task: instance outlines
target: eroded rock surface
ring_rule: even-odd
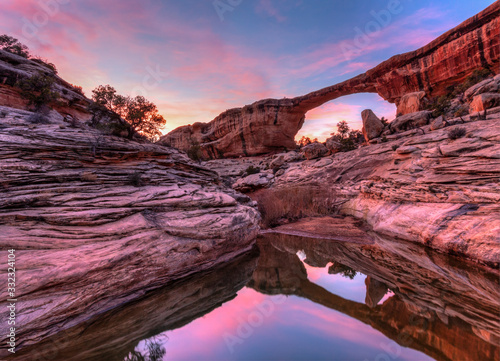
[[[43,75],[48,76],[54,79],[54,89],[59,95],[58,101],[51,105],[63,116],[69,115],[81,121],[86,121],[90,119],[91,115],[87,108],[90,102],[81,91],[61,78],[51,69],[42,63],[27,59],[17,55],[1,50],[0,51],[0,105],[21,109],[26,109],[28,104],[27,100],[23,99],[18,88],[14,87],[17,81],[36,75]]]
[[[142,144],[102,134],[83,125],[79,128],[71,127],[62,120],[52,119],[50,124],[28,124],[30,112],[2,107],[7,113],[0,123],[0,257],[7,259],[7,249],[15,249],[17,277],[17,324],[19,347],[34,343],[54,333],[71,327],[90,317],[120,305],[168,282],[225,262],[246,251],[254,244],[259,216],[248,198],[223,185],[216,173],[192,162],[177,150],[147,143]],[[2,347],[6,346],[7,322],[0,324]],[[6,285],[7,262],[0,264],[1,278]],[[2,319],[7,319],[5,298],[0,305]]]
[[[500,263],[500,190],[498,186],[500,179],[500,113],[487,115],[487,120],[468,122],[431,131],[429,126],[407,131],[378,144],[374,144],[349,152],[336,154],[325,158],[290,164],[282,176],[276,178],[273,187],[285,187],[310,184],[328,186],[337,194],[337,204],[342,204],[339,211],[366,221],[378,232],[411,241],[418,242],[447,253],[458,254],[495,267]],[[454,128],[466,128],[464,137],[453,140],[448,135]]]

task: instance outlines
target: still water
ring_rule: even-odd
[[[375,237],[374,244],[368,245],[267,234],[258,240],[257,249],[216,270],[194,276],[150,293],[143,299],[101,316],[62,335],[66,341],[56,359],[77,360],[157,361],[162,360],[351,360],[372,361],[413,360],[460,360],[483,361],[500,359],[500,294],[498,273],[430,251],[419,246]]]

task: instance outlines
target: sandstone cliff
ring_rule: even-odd
[[[27,101],[23,99],[18,88],[14,86],[17,81],[31,76],[40,74],[48,76],[54,79],[54,89],[59,95],[59,99],[50,106],[56,110],[63,116],[69,115],[82,121],[88,121],[91,116],[87,109],[90,102],[83,94],[81,90],[67,82],[58,76],[55,71],[42,63],[0,50],[0,105],[21,109],[26,109],[27,105]]]
[[[142,295],[147,291],[171,281],[225,262],[246,251],[253,245],[258,229],[258,212],[250,206],[249,199],[220,184],[217,174],[192,162],[176,150],[152,144],[142,144],[103,134],[80,123],[65,123],[62,116],[54,112],[50,115],[48,124],[33,122],[31,112],[0,106],[0,250],[0,258],[7,259],[7,249],[16,249],[17,311],[18,348],[37,342],[54,333],[71,327],[87,319]],[[6,347],[7,322],[0,324],[2,347]],[[6,284],[7,261],[0,265],[1,280]],[[8,319],[5,299],[0,302],[2,320]]]
[[[417,98],[422,96],[422,92],[430,98],[445,94],[448,86],[460,83],[476,69],[488,68],[495,74],[500,73],[500,3],[497,1],[483,11],[442,35],[427,45],[415,51],[395,56],[365,73],[341,83],[292,99],[268,99],[259,101],[247,106],[226,111],[208,123],[198,123],[177,128],[162,138],[159,143],[186,151],[195,142],[201,145],[205,157],[210,158],[232,157],[258,155],[295,147],[294,137],[303,125],[306,112],[338,97],[356,93],[375,92],[388,101],[399,105],[402,97],[411,93],[420,92]],[[406,99],[397,112],[404,114],[422,109],[414,109]]]
[[[377,232],[413,242],[421,243],[446,253],[457,254],[496,267],[500,264],[500,191],[498,187],[500,180],[500,112],[488,116],[486,120],[467,122],[432,131],[427,126],[387,137],[387,141],[369,145],[350,152],[340,153],[319,159],[290,163],[281,176],[274,177],[272,187],[287,187],[301,185],[316,185],[326,187],[336,194],[336,202],[341,213],[354,216],[367,222]],[[449,133],[457,128],[465,128],[464,138],[450,139]]]

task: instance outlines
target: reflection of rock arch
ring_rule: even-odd
[[[436,255],[435,264],[430,260],[427,252],[416,246],[407,245],[406,256],[386,251],[378,245],[364,245],[326,241],[290,236],[267,234],[259,242],[261,255],[249,286],[264,294],[274,294],[295,295],[340,312],[371,326],[404,347],[409,347],[425,353],[438,360],[463,360],[468,361],[500,359],[498,316],[500,310],[498,300],[498,280],[481,279],[480,273],[466,272],[447,263],[448,258]],[[369,277],[367,284],[367,304],[358,303],[336,295],[308,280],[306,269],[296,254],[300,250],[304,250],[311,263],[323,268],[330,262],[337,262],[358,270]],[[380,305],[376,304],[387,289],[387,284],[396,294]],[[464,297],[458,296],[451,290],[464,290]],[[445,314],[446,310],[452,310],[453,318]],[[371,286],[371,282],[378,283]]]
[[[362,74],[341,83],[291,99],[265,99],[243,107],[229,110],[221,114],[209,123],[197,123],[175,129],[159,141],[163,144],[184,150],[190,149],[192,139],[201,144],[205,156],[212,158],[246,156],[268,153],[272,151],[295,147],[294,137],[303,125],[306,112],[334,99],[347,95],[359,93],[377,93],[384,99],[398,106],[402,96],[413,92],[424,91],[428,96],[432,97],[444,94],[448,86],[461,82],[476,68],[489,67],[496,73],[500,72],[500,51],[498,35],[500,31],[500,20],[497,14],[500,9],[500,4],[497,0],[485,10],[454,28],[418,50],[395,56]],[[472,57],[468,54],[478,54]]]

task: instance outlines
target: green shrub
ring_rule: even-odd
[[[28,47],[18,41],[18,39],[12,37],[5,34],[1,35],[0,36],[0,49],[11,53],[17,55],[27,58],[30,56],[29,52]]]
[[[31,114],[27,119],[28,122],[34,124],[49,124],[50,122],[49,118],[43,114],[39,112],[34,112],[36,113]]]
[[[82,86],[80,86],[72,85],[72,90],[77,93],[83,96],[85,96],[85,94],[83,90]]]
[[[46,67],[51,70],[54,74],[57,74],[58,72],[56,66],[52,63],[49,62],[37,56],[29,59],[31,60]]]
[[[454,116],[457,117],[461,117],[466,115],[470,112],[469,111],[467,106],[461,106],[455,111]]]
[[[450,108],[451,104],[450,98],[444,95],[437,98],[433,98],[428,104],[426,108],[433,111],[432,115],[435,119],[436,118],[447,113]]]
[[[330,266],[328,272],[330,274],[340,274],[342,277],[347,278],[353,280],[357,274],[357,271],[348,266],[336,262]]]
[[[28,104],[35,107],[36,110],[55,101],[59,98],[59,94],[51,89],[54,83],[54,78],[39,74],[21,80],[16,83],[16,87],[18,87],[21,91],[21,96],[28,100]]]
[[[448,138],[452,140],[456,140],[456,139],[464,137],[466,134],[466,129],[463,127],[458,127],[453,129],[448,132]]]
[[[342,121],[337,124],[337,132],[332,134],[332,138],[341,145],[340,152],[346,152],[351,151],[357,149],[360,144],[364,142],[364,137],[361,131],[357,130],[351,130],[347,122],[346,121]]]
[[[455,97],[460,94],[463,94],[467,89],[491,76],[492,74],[491,70],[486,68],[480,68],[482,69],[477,69],[472,72],[465,80],[462,84],[454,85],[447,87],[448,92],[448,96],[450,99]]]
[[[187,152],[188,157],[191,159],[195,161],[201,161],[202,159],[202,152],[200,144],[196,142],[194,142],[190,147]]]
[[[158,112],[157,106],[153,103],[149,101],[142,96],[130,97],[117,94],[115,89],[109,85],[100,85],[92,91],[92,98],[94,102],[117,114],[127,122],[134,131],[129,133],[130,138],[137,132],[151,141],[156,141],[161,135],[160,129],[166,124],[166,120]]]
[[[252,165],[250,165],[245,171],[246,174],[249,175],[256,174],[260,173],[261,169],[259,167],[255,167]]]

